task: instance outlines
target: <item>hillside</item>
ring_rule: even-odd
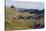
[[[30,14],[27,12],[24,13],[16,12],[16,9],[14,8],[6,8],[6,29],[10,30],[23,29],[29,29],[30,28],[31,29],[33,24],[36,23],[40,23],[38,22],[43,23],[43,18],[41,18],[38,20],[39,19],[35,19],[29,18],[31,19],[26,19],[27,17],[37,15],[35,14]],[[18,19],[19,16],[20,18],[20,16],[25,18],[21,19],[23,18]],[[15,18],[14,20],[15,15],[17,18],[17,19]]]

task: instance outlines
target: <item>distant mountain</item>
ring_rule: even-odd
[[[26,10],[25,8],[16,8],[16,9],[18,12]]]
[[[37,9],[29,9],[21,8],[17,8],[17,11],[20,12],[27,12],[35,14],[44,14],[44,9],[41,10]]]

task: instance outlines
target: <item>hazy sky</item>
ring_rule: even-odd
[[[44,4],[41,2],[33,2],[21,1],[10,0],[6,0],[6,6],[10,6],[13,5],[17,8],[22,8],[33,9],[43,9],[44,8]]]

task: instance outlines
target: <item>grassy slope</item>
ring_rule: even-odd
[[[34,15],[35,14],[23,13],[16,12],[15,8],[6,8],[6,28],[11,29],[21,29],[28,28],[28,26],[31,26],[31,23],[28,24],[26,21],[27,20],[21,19],[16,21],[15,19],[14,21],[12,17],[15,16],[24,16],[22,17],[26,16],[25,17]],[[17,23],[17,21],[18,21],[18,22]]]
[[[29,19],[30,20],[25,19],[15,20],[14,21],[13,16],[23,16],[24,17],[36,15],[34,14],[24,13],[16,12],[15,8],[6,8],[6,28],[9,29],[22,29],[31,28],[32,26],[32,22],[30,22],[34,20],[32,19],[33,20]],[[43,21],[42,20],[41,18],[38,22],[37,19],[33,19],[37,21],[38,24],[39,21]]]

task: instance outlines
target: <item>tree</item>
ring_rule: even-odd
[[[13,4],[11,7],[11,8],[15,8]]]

